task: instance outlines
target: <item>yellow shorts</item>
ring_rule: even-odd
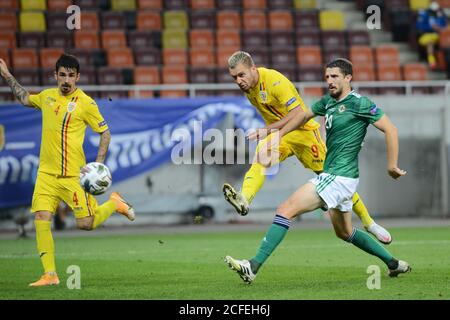
[[[436,33],[426,33],[420,36],[418,41],[421,46],[425,46],[430,43],[435,44],[439,41],[439,35]]]
[[[83,218],[93,216],[98,205],[96,200],[92,195],[85,192],[80,185],[78,177],[64,177],[46,173],[38,172],[33,195],[31,211],[34,213],[38,211],[48,211],[54,214],[61,200],[65,202],[73,211],[76,218]]]
[[[319,129],[316,129],[311,131],[303,130],[296,130],[289,133],[282,138],[278,149],[279,151],[279,161],[281,162],[290,156],[295,155],[305,168],[318,172],[322,172],[326,154],[326,147],[321,137]],[[256,153],[258,153],[261,147],[267,143],[266,139],[264,139],[258,144]]]

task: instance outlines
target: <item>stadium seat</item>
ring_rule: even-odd
[[[34,11],[32,10],[39,11],[45,11],[47,8],[46,4],[46,0],[21,0],[20,2],[22,11]]]
[[[322,56],[321,47],[319,46],[299,46],[296,53],[297,61],[300,66],[321,66],[323,62],[322,61]]]
[[[365,30],[348,30],[347,33],[347,41],[349,45],[349,46],[358,45],[370,45],[370,38],[369,33]]]
[[[215,1],[213,0],[190,0],[190,7],[194,10],[210,9],[214,9],[215,7]]]
[[[45,45],[45,33],[41,32],[21,32],[17,34],[19,35],[17,40],[19,47],[26,48],[24,47],[33,48],[37,48],[44,47]]]
[[[322,66],[299,66],[297,70],[298,78],[297,76],[298,81],[303,82],[323,82],[324,77],[323,70]],[[311,88],[306,88],[302,91],[300,91],[301,96],[306,96],[319,97],[323,95],[324,89],[321,87],[309,87]]]
[[[242,2],[243,7],[245,10],[250,9],[260,9],[262,10],[266,8],[266,0],[242,0],[243,4]],[[270,3],[270,0],[269,1]]]
[[[228,10],[224,11],[219,11],[216,16],[217,24],[217,28],[220,29],[240,29],[241,27],[241,20],[240,15],[238,11],[233,11]]]
[[[111,9],[114,11],[134,11],[137,9],[135,0],[111,0]]]
[[[127,35],[129,47],[134,48],[132,49],[139,48],[143,48],[154,47],[155,45],[154,35],[150,32],[143,30],[132,30],[127,33]]]
[[[317,10],[314,10],[310,11],[298,11],[294,13],[294,16],[295,26],[297,30],[306,30],[311,28],[315,28],[319,29],[320,25],[319,24],[318,12]]]
[[[64,52],[64,48],[42,48],[39,53],[40,57],[40,64],[41,68],[55,68],[56,61],[57,61]]]
[[[264,11],[260,11],[248,10],[243,12],[242,18],[243,24],[243,29],[248,30],[266,30],[267,28],[266,14]]]
[[[1,1],[0,2],[0,11],[5,12],[9,11],[10,12],[14,12],[14,13],[19,10],[19,5],[18,0],[3,0]]]
[[[294,23],[293,22],[293,18],[291,12],[286,10],[278,10],[276,11],[270,11],[268,16],[269,22],[269,28],[272,30],[292,30],[293,28]]]
[[[242,7],[242,0],[219,0],[218,2],[217,0],[217,5],[218,9],[223,9],[240,10]]]
[[[83,49],[71,48],[66,50],[67,53],[70,54],[74,55],[78,60],[80,64],[83,68],[83,70],[85,66],[93,66],[94,62],[93,61],[92,51],[89,49]]]
[[[103,29],[119,29],[124,30],[126,27],[126,20],[124,15],[123,12],[117,12],[107,11],[105,12],[100,12],[102,30]]]
[[[324,63],[328,63],[336,59],[341,58],[349,59],[348,52],[347,48],[332,48],[330,49],[324,48],[322,54],[324,62]]]
[[[36,68],[39,66],[38,57],[35,49],[30,49],[26,48],[28,49],[13,49],[11,52],[12,67],[15,69],[28,68]]]
[[[45,68],[41,69],[40,77],[40,81],[43,86],[55,86],[56,82],[55,77],[55,67],[51,68]]]
[[[207,67],[214,66],[216,65],[214,53],[212,48],[191,48],[189,53],[190,59],[190,65],[192,66],[203,67]]]
[[[362,65],[364,64],[354,64],[353,67],[353,81],[376,81],[375,72],[374,68],[372,64]]]
[[[192,11],[189,18],[190,18],[190,25],[191,29],[215,29],[215,21],[216,17],[214,11],[210,11],[200,10],[198,11]]]
[[[134,56],[136,65],[148,65],[153,66],[162,64],[162,59],[160,50],[157,48],[135,48],[134,51]]]
[[[387,45],[383,45],[376,48],[375,47],[375,52],[376,62],[378,66],[394,66],[399,67],[399,55],[398,50],[396,47]]]
[[[163,64],[167,66],[186,66],[189,64],[188,61],[188,55],[186,49],[163,49]]]
[[[298,10],[309,9],[316,9],[317,7],[317,5],[316,0],[294,0],[294,8]]]
[[[214,47],[214,38],[213,33],[211,30],[203,29],[194,29],[190,31],[190,47],[193,48],[210,48]]]
[[[311,29],[309,30],[296,30],[295,38],[297,46],[305,46],[316,45],[320,45],[320,31],[317,29]]]
[[[164,11],[163,16],[164,28],[165,30],[172,29],[177,30],[181,29],[185,30],[189,28],[188,17],[185,11]]]
[[[159,12],[151,11],[138,11],[137,14],[137,29],[140,30],[161,30],[162,28],[160,13]]]
[[[282,66],[294,66],[296,63],[296,51],[294,47],[290,48],[289,47],[286,47],[282,48],[277,48],[276,50],[272,50],[272,52],[270,55],[270,64],[271,66],[275,65]]]
[[[0,12],[0,30],[5,31],[15,31],[17,28],[17,18],[15,13],[11,12]]]
[[[94,11],[82,11],[81,14],[81,29],[93,31],[99,30],[100,28],[100,23],[98,15],[98,13]]]
[[[159,68],[154,66],[141,66],[135,67],[133,72],[134,78],[134,84],[141,85],[150,85],[159,84],[160,82]],[[144,90],[139,92],[139,98],[149,98],[154,96],[154,92],[149,90]],[[129,94],[130,97],[137,97],[134,91],[130,91]]]
[[[406,63],[402,66],[403,72],[403,79],[409,81],[424,81],[428,80],[427,72],[427,68],[424,64],[420,63]]]
[[[127,42],[125,32],[122,30],[104,30],[101,34],[101,40],[102,48],[106,49],[115,48],[123,48],[127,47]]]
[[[232,49],[236,51],[240,49],[241,45],[241,39],[240,34],[238,30],[226,29],[218,29],[216,32],[216,39],[217,47],[226,47]]]
[[[369,46],[351,46],[350,49],[350,59],[352,62],[354,67],[355,66],[368,66],[373,68],[374,64],[373,51],[371,47]]]
[[[21,85],[26,86],[39,86],[41,85],[40,76],[40,72],[38,68],[14,68],[14,76]]]
[[[25,12],[21,11],[19,15],[20,29],[21,32],[45,32],[46,30],[46,26],[45,17],[43,12]]]
[[[108,3],[105,3],[105,0],[101,1],[95,0],[74,0],[74,4],[77,5],[84,10],[91,10],[108,9],[109,7],[109,0]]]
[[[67,25],[67,14],[64,12],[47,12],[46,17],[46,22],[47,28],[49,31],[60,30],[67,30],[66,23]],[[80,26],[83,28],[83,25]],[[81,21],[83,22],[83,18]],[[83,12],[82,15],[83,17]]]
[[[292,30],[270,30],[268,40],[269,38],[269,43],[272,49],[277,48],[289,47],[294,48],[295,46],[295,38],[293,33]]]
[[[341,11],[329,10],[324,10],[319,12],[319,19],[320,29],[324,31],[329,30],[345,30],[346,26],[343,13]]]
[[[290,10],[293,8],[292,4],[292,0],[269,0],[267,4],[269,9],[274,10],[280,9],[283,10]]]
[[[47,10],[50,11],[57,11],[66,12],[66,10],[69,6],[73,4],[73,1],[71,0],[48,0],[47,3]]]
[[[216,83],[216,74],[215,69],[217,68],[211,67],[207,68],[203,67],[190,67],[188,77],[189,75],[189,83]],[[215,92],[212,90],[208,90],[211,94]]]
[[[377,66],[377,79],[380,81],[398,81],[402,80],[402,78],[399,66],[387,66],[383,64]]]
[[[265,30],[243,30],[242,33],[241,40],[244,48],[251,51],[254,48],[268,47],[267,31]]]
[[[46,33],[46,43],[48,47],[53,47],[72,48],[74,45],[73,34],[72,32],[60,31],[50,31]]]
[[[165,8],[165,9],[172,10],[184,10],[188,8],[188,1],[184,0],[165,0],[163,1]]]
[[[294,82],[298,81],[297,76],[298,76],[297,71],[296,64],[290,65],[280,64],[282,65],[272,64],[271,67],[272,68],[283,74],[285,76],[291,81]]]
[[[216,51],[216,61],[218,66],[220,67],[224,67],[228,68],[228,59],[233,53],[237,51],[235,48],[225,47],[218,47]]]
[[[142,10],[152,9],[155,10],[162,10],[163,6],[162,5],[162,0],[137,0],[139,9]]]
[[[6,31],[0,31],[0,48],[5,49],[11,49],[16,47],[17,46],[16,41],[16,37],[14,32]]]
[[[265,47],[261,47],[259,48],[255,48],[250,51],[251,54],[255,64],[257,66],[269,67],[269,61],[270,61],[269,57],[270,53],[268,49]]]
[[[106,51],[108,64],[111,67],[127,68],[134,67],[134,62],[133,53],[132,49],[128,48],[111,48]]]
[[[0,47],[0,58],[4,60],[7,66],[11,66],[10,54],[9,49],[6,49],[2,47]],[[2,80],[3,78],[4,77],[0,77]],[[7,84],[5,83],[1,82],[3,83],[1,84]]]
[[[165,66],[162,70],[162,84],[183,84],[188,83],[186,68],[185,67],[171,66]],[[186,90],[163,90],[159,93],[161,97],[186,97]]]
[[[415,11],[419,10],[426,9],[429,7],[430,1],[431,0],[409,0],[409,5],[410,9]]]
[[[229,71],[227,67],[219,67],[215,69],[215,71],[217,83],[233,83],[233,78],[230,76]]]
[[[162,44],[163,48],[177,48],[184,49],[188,47],[188,42],[186,32],[185,30],[163,30],[162,35]]]
[[[78,82],[79,85],[96,85],[97,83],[97,73],[95,67],[89,66],[85,66],[83,65],[81,70],[80,71],[80,78]]]
[[[98,31],[94,31],[84,30],[83,29],[76,31],[74,34],[74,39],[75,47],[77,48],[90,49],[94,48],[96,49],[100,48],[100,42],[99,38]]]
[[[439,34],[439,46],[441,49],[450,48],[450,29],[443,29],[445,30],[441,30]]]
[[[323,49],[343,48],[347,48],[346,39],[346,35],[344,31],[338,31],[334,30],[332,31],[322,31],[321,34],[321,41]]]
[[[122,69],[117,68],[113,67],[101,67],[97,69],[97,73],[98,83],[101,85],[119,85],[123,83],[123,76]]]

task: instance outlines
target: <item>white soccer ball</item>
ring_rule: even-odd
[[[83,189],[87,192],[93,195],[100,195],[107,191],[110,187],[112,183],[112,177],[110,171],[107,166],[102,163],[96,162],[90,162],[80,169],[80,183]]]

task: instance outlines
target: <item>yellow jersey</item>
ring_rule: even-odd
[[[94,132],[100,133],[108,130],[108,126],[103,118],[95,101],[78,88],[71,95],[65,96],[61,95],[58,87],[44,90],[38,94],[29,96],[29,100],[33,107],[42,111],[42,129],[39,171],[60,176],[78,176],[81,168],[86,162],[83,147],[85,132],[88,124]]]
[[[267,124],[271,124],[281,119],[287,115],[289,111],[299,106],[304,110],[307,111],[308,109],[299,94],[292,82],[279,72],[273,69],[269,69],[261,67],[257,69],[259,74],[259,81],[257,85],[249,91],[246,95],[249,100],[258,110],[266,123]],[[298,129],[303,130],[314,130],[320,127],[319,123],[312,119],[302,127]]]

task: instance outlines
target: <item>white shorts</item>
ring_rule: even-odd
[[[345,212],[351,211],[353,205],[352,198],[357,188],[359,181],[359,179],[344,177],[326,173],[322,173],[309,181],[316,185],[316,191],[326,204],[329,209],[336,209]]]

